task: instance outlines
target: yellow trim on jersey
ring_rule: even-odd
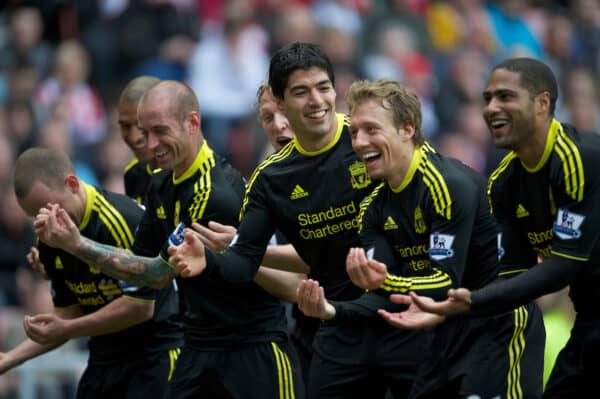
[[[566,254],[552,250],[551,249],[551,254],[566,258],[568,259],[580,261],[584,261],[585,262],[589,260],[589,258],[579,257],[571,255]]]
[[[140,162],[138,158],[134,158],[125,166],[124,171],[125,173],[129,171],[131,169],[137,164]]]
[[[373,200],[377,196],[379,192],[386,183],[382,182],[366,197],[361,202],[359,206],[359,213],[357,218],[358,224],[358,228],[357,232],[360,234],[362,230],[363,226],[362,219],[363,221],[364,214]]]
[[[493,171],[490,175],[488,180],[487,191],[488,200],[490,208],[491,213],[493,213],[493,206],[491,199],[491,195],[492,187],[494,183],[498,178],[509,166],[513,159],[517,157],[516,153],[510,151],[500,162],[498,166]]]
[[[147,303],[151,303],[155,302],[155,299],[148,299],[136,297],[129,296],[129,295],[124,294],[120,297],[124,298],[128,298],[127,299],[139,302]]]
[[[208,202],[212,188],[212,184],[210,171],[207,171],[195,182],[193,187],[194,191],[194,196],[191,204],[189,209],[189,213],[192,221],[196,221],[202,218]]]
[[[451,219],[451,208],[452,200],[446,183],[443,177],[439,171],[428,159],[426,151],[421,146],[421,153],[422,155],[419,164],[418,169],[423,175],[423,181],[429,189],[433,200],[436,213],[449,220]]]
[[[422,151],[429,151],[426,149],[431,147],[415,147],[413,151],[412,158],[407,171],[402,181],[399,186],[395,187],[390,186],[391,190],[395,193],[399,193],[411,182],[418,167],[421,161],[422,155]]]
[[[192,164],[181,176],[176,178],[174,174],[172,176],[174,185],[176,185],[187,179],[193,175],[196,171],[201,170],[205,172],[216,165],[215,164],[214,156],[213,152],[208,145],[206,140],[204,140],[198,153]]]
[[[526,329],[528,322],[528,312],[524,306],[522,306],[513,310],[514,320],[514,329],[513,334],[509,343],[508,351],[509,357],[509,368],[507,378],[507,390],[506,399],[512,399],[523,398],[523,393],[520,380],[521,378],[521,367],[520,363],[525,350],[526,342],[525,344],[524,330]]]
[[[167,381],[171,380],[175,370],[176,364],[176,362],[181,352],[181,348],[174,348],[176,349],[171,349],[168,351],[169,355],[170,366]]]
[[[78,227],[81,232],[86,227],[89,222],[91,216],[96,195],[96,190],[93,186],[89,185],[81,180],[79,181],[83,186],[84,191],[86,195],[86,204],[83,218]]]
[[[386,277],[383,283],[379,288],[388,292],[396,292],[405,293],[412,291],[434,289],[451,286],[452,284],[452,280],[450,276],[439,269],[433,267],[434,273],[428,276],[421,276],[405,277],[394,275],[387,273]]]
[[[426,152],[437,153],[436,149],[427,141],[426,140],[422,146],[423,151]]]
[[[578,148],[563,130],[561,125],[557,121],[553,120],[553,126],[558,132],[556,139],[555,150],[562,162],[565,186],[566,193],[574,200],[579,202],[583,200],[585,178],[583,165],[580,152]]]
[[[501,272],[496,275],[500,276],[505,276],[514,274],[519,273],[521,273],[526,271],[529,270],[525,268],[523,269],[516,269],[508,271]]]
[[[336,113],[337,127],[334,137],[331,142],[322,148],[316,151],[308,151],[302,148],[296,136],[292,141],[300,154],[307,156],[315,156],[326,152],[334,146],[338,142],[342,132],[344,126],[348,124],[346,116],[344,114]]]
[[[295,392],[292,368],[287,354],[281,350],[275,342],[271,342],[272,347],[276,362],[278,378],[279,392],[279,399],[295,399]]]
[[[522,166],[526,171],[530,173],[534,173],[540,170],[544,166],[551,154],[555,145],[557,135],[560,125],[555,119],[553,119],[547,134],[546,141],[544,149],[542,156],[538,162],[533,168],[529,168],[521,161]]]
[[[241,220],[245,211],[248,201],[248,194],[260,172],[268,166],[272,164],[280,161],[284,159],[292,153],[294,152],[295,146],[292,141],[287,144],[281,149],[277,152],[269,156],[256,167],[247,184],[246,190],[243,201],[242,206],[240,210],[239,219]]]
[[[97,212],[100,219],[106,226],[109,230],[115,241],[117,246],[127,249],[131,247],[134,240],[134,236],[126,221],[119,211],[109,202],[101,194],[97,193],[95,199],[93,206],[94,210]]]

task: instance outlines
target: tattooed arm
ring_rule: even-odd
[[[51,205],[50,207],[41,209],[34,222],[34,228],[40,240],[51,246],[60,248],[72,254],[87,263],[99,268],[103,273],[138,286],[148,286],[154,288],[161,288],[168,284],[170,280],[176,276],[175,270],[171,268],[167,262],[159,257],[153,258],[138,256],[125,249],[99,243],[82,236],[77,227],[70,218],[66,211],[57,205]]]

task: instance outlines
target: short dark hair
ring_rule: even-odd
[[[269,69],[269,83],[272,93],[276,98],[283,99],[284,93],[286,87],[290,76],[295,70],[300,69],[307,70],[313,67],[323,69],[327,74],[333,86],[335,83],[335,79],[332,64],[328,57],[318,45],[310,43],[294,42],[279,49],[271,58]]]
[[[55,189],[62,187],[66,175],[75,173],[72,163],[68,156],[64,152],[57,149],[53,149],[37,147],[33,147],[23,152],[16,160],[14,172],[14,188],[17,198],[23,198],[27,196],[31,188],[37,180],[50,188]]]
[[[119,101],[126,101],[130,103],[137,103],[146,91],[158,83],[160,79],[150,76],[140,76],[135,78],[128,82],[128,83],[122,91],[120,96]]]
[[[494,67],[492,70],[503,69],[520,74],[520,84],[534,97],[546,90],[550,95],[550,115],[553,116],[555,111],[556,103],[558,96],[558,85],[554,74],[548,66],[539,60],[524,57],[522,58],[513,58],[505,60]]]

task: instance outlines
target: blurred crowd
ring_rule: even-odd
[[[12,343],[11,334],[20,328],[11,325],[9,314],[37,313],[49,305],[47,285],[28,270],[25,255],[35,240],[30,223],[16,202],[10,183],[15,156],[30,146],[58,147],[69,153],[82,180],[122,193],[122,172],[132,155],[120,136],[116,118],[116,104],[120,90],[132,78],[141,74],[184,81],[194,89],[200,101],[203,131],[213,149],[223,155],[247,177],[269,149],[256,119],[256,90],[266,78],[269,59],[274,49],[293,41],[318,42],[330,56],[335,68],[338,112],[347,112],[344,96],[349,84],[356,79],[393,78],[415,90],[422,101],[425,135],[441,152],[457,157],[487,176],[502,154],[493,148],[481,114],[482,92],[490,67],[505,57],[520,55],[538,58],[551,66],[561,85],[556,118],[574,125],[582,132],[600,132],[599,72],[600,62],[600,0],[443,0],[36,0],[4,0],[0,6],[0,352]]]

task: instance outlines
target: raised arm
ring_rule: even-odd
[[[70,218],[66,211],[57,205],[49,205],[49,207],[41,209],[34,222],[34,228],[40,240],[53,247],[60,248],[72,254],[87,263],[92,264],[106,274],[115,278],[126,281],[137,286],[147,286],[155,288],[161,288],[168,284],[176,275],[175,270],[171,268],[167,262],[159,257],[152,258],[148,257],[136,256],[128,250],[99,243],[82,236],[77,227]]]

